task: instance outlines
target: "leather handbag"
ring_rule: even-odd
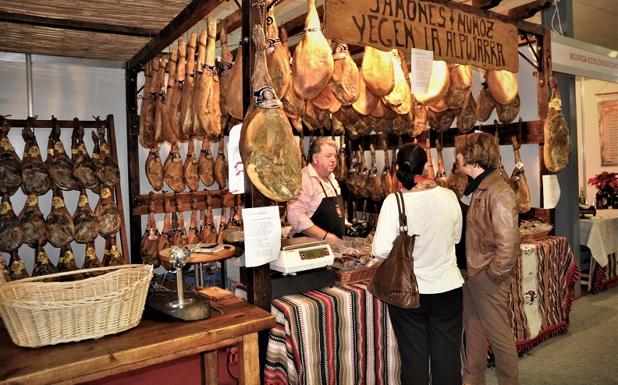
[[[408,235],[407,220],[402,192],[397,192],[396,195],[399,213],[399,233],[393,242],[393,246],[389,255],[376,270],[372,279],[367,286],[367,290],[372,294],[384,302],[396,306],[407,309],[414,309],[420,306],[418,286],[415,274],[413,268],[413,258],[412,256],[416,235]]]

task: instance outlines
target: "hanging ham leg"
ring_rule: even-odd
[[[141,145],[145,148],[150,148],[156,144],[154,124],[155,114],[155,109],[156,89],[158,70],[158,62],[156,69],[152,69],[155,61],[154,59],[145,64],[144,73],[145,81],[143,89],[143,93],[142,102],[140,110],[139,133],[138,138]]]
[[[48,240],[51,245],[55,247],[61,247],[73,240],[75,232],[74,222],[71,216],[65,206],[64,199],[61,190],[57,189],[53,189],[52,205],[52,209],[47,218],[46,223],[48,231]]]
[[[221,136],[218,146],[218,152],[217,157],[214,164],[214,172],[215,178],[219,186],[219,189],[223,189],[227,186],[228,172],[228,168],[227,161],[225,155],[225,147],[224,138],[225,137]]]
[[[101,267],[102,265],[99,259],[96,254],[95,250],[94,241],[88,243],[86,247],[84,263],[83,264],[82,269]]]
[[[179,119],[177,113],[177,107],[179,103],[181,95],[179,90],[176,85],[177,79],[178,48],[174,47],[173,46],[170,59],[168,62],[166,70],[168,74],[168,78],[164,103],[167,114],[167,121],[164,122],[164,136],[166,141],[170,143],[178,141],[181,136]]]
[[[26,142],[22,159],[22,191],[26,194],[44,195],[51,187],[51,180],[49,174],[48,168],[42,160],[39,148],[33,131],[31,125],[29,118],[22,132],[22,136],[25,142]]]
[[[228,122],[231,116],[228,109],[228,99],[230,91],[232,77],[233,57],[228,45],[227,26],[227,21],[223,21],[221,25],[220,39],[221,43],[221,57],[218,69],[220,85],[220,107],[222,118],[222,127],[226,127],[223,125]]]
[[[281,98],[285,95],[291,83],[291,71],[289,61],[287,48],[282,45],[280,39],[274,13],[274,7],[271,7],[268,13],[269,24],[267,22],[266,38],[267,36],[268,46],[266,50],[266,55],[267,65],[273,88],[276,94]]]
[[[151,186],[155,191],[159,191],[163,188],[164,178],[164,172],[163,165],[159,153],[159,148],[156,143],[155,146],[150,150],[145,162],[145,171],[147,179]]]
[[[395,112],[398,114],[406,114],[410,112],[412,105],[412,97],[410,85],[407,81],[399,54],[398,50],[394,49],[392,52],[392,59],[393,64],[395,85],[392,91],[383,97],[383,101]]]
[[[72,135],[72,159],[74,166],[74,174],[80,185],[93,191],[98,193],[100,188],[99,186],[100,182],[97,176],[97,167],[89,155],[83,142],[84,130],[77,118],[74,118],[74,129]]]
[[[22,183],[21,175],[22,167],[21,161],[14,148],[8,138],[8,133],[10,129],[10,125],[8,120],[0,116],[0,120],[2,123],[0,129],[0,193],[10,195],[14,194]]]
[[[35,258],[33,271],[32,276],[40,276],[57,273],[57,269],[51,262],[45,250],[42,246],[38,246],[35,253]]]
[[[363,74],[361,71],[359,78],[359,92],[358,97],[352,105],[353,109],[358,113],[365,116],[370,114],[375,108],[379,102],[379,98],[369,91],[366,85]]]
[[[379,201],[384,198],[384,192],[381,175],[379,175],[376,165],[376,157],[375,148],[373,143],[370,144],[371,160],[371,165],[369,171],[369,176],[367,189],[369,190],[369,197],[375,201]]]
[[[165,126],[167,125],[168,118],[167,109],[165,105],[165,91],[167,87],[165,83],[165,71],[167,67],[168,59],[159,59],[159,66],[157,74],[157,96],[155,104],[155,139],[157,143],[161,143],[167,140],[167,134]]]
[[[196,201],[194,198],[192,201],[192,208],[189,226],[187,236],[187,244],[196,244],[200,242],[200,238],[198,226],[198,212],[196,208]]]
[[[85,244],[95,239],[99,233],[99,218],[94,213],[90,207],[87,195],[82,189],[73,219],[75,230],[74,241]]]
[[[571,149],[571,141],[567,124],[562,114],[560,94],[556,84],[555,79],[552,79],[551,85],[552,91],[552,96],[549,105],[548,115],[544,123],[544,142],[543,157],[545,165],[549,171],[556,173],[561,171],[567,166]]]
[[[174,97],[171,103],[169,121],[175,120],[174,124],[175,124],[178,131],[178,140],[185,141],[189,139],[191,133],[184,131],[181,121],[181,108],[182,98],[186,75],[186,43],[183,38],[179,38],[178,43],[178,61],[176,67],[176,82],[175,86]]]
[[[9,270],[9,279],[12,281],[29,277],[24,261],[20,259],[18,250],[16,249],[11,251],[11,255],[8,268]]]
[[[10,251],[18,249],[22,242],[24,236],[24,232],[20,224],[20,221],[13,210],[8,194],[4,194],[0,207],[0,251],[10,252]]]
[[[198,158],[194,150],[194,140],[190,139],[189,141],[187,153],[184,165],[184,179],[189,190],[193,192],[199,190],[199,183],[200,179],[198,169]]]
[[[61,248],[57,266],[58,272],[73,271],[78,270],[73,251],[69,243]]]
[[[240,152],[247,174],[255,187],[267,197],[278,202],[283,202],[297,197],[300,192],[301,184],[301,157],[299,148],[292,134],[292,129],[286,116],[281,107],[281,103],[270,86],[271,82],[266,65],[265,53],[266,43],[264,33],[261,27],[256,25],[253,31],[253,35],[256,52],[255,68],[252,78],[252,88],[254,95],[251,106],[245,118],[240,137]],[[328,55],[332,61],[329,49]]]
[[[200,112],[200,108],[205,105],[208,97],[208,93],[211,89],[211,85],[212,77],[204,75],[206,52],[206,48],[207,30],[201,30],[198,39],[198,52],[195,73],[195,85],[194,89],[192,111],[193,115],[192,120],[193,124],[192,129],[193,134],[198,138],[202,138],[205,131],[203,125],[199,118]]]
[[[242,88],[243,76],[242,72],[243,60],[242,44],[240,44],[237,50],[235,60],[231,72],[230,86],[228,92],[224,94],[228,112],[234,119],[241,120],[243,119],[243,105]]]
[[[205,134],[212,138],[218,137],[221,132],[220,91],[219,81],[215,66],[216,24],[214,17],[209,16],[207,19],[207,44],[204,70],[199,82],[199,88],[200,90],[198,99],[194,106],[197,110],[198,118],[202,129]]]
[[[45,162],[47,166],[52,183],[52,185],[64,190],[75,190],[78,186],[78,182],[74,175],[74,165],[67,155],[62,142],[60,139],[60,128],[58,125],[56,118],[52,118],[53,126],[48,141],[48,155]]]
[[[182,136],[188,138],[194,136],[193,127],[193,99],[195,79],[195,51],[197,43],[197,36],[195,32],[191,33],[187,50],[185,75],[180,104],[180,127],[182,132]]]
[[[358,67],[350,55],[347,44],[337,44],[333,54],[334,66],[333,74],[327,86],[338,100],[344,105],[351,105],[358,98],[360,90],[360,75]]]
[[[488,89],[491,94],[497,103],[504,105],[510,104],[514,100],[518,93],[518,79],[516,74],[505,70],[488,70],[485,77]]]
[[[362,74],[368,91],[378,98],[388,95],[395,88],[394,68],[392,54],[390,51],[382,51],[369,46],[365,46],[361,68]]]
[[[521,158],[520,149],[521,146],[517,140],[516,136],[512,136],[511,139],[513,145],[515,165],[510,181],[517,198],[519,213],[523,214],[527,212],[531,209],[531,198],[529,189],[525,174],[524,165]]]
[[[215,181],[215,176],[214,174],[215,170],[214,159],[212,155],[210,147],[210,143],[207,137],[202,140],[202,142],[200,155],[198,161],[198,170],[199,176],[203,183],[208,187],[213,185]]]
[[[99,233],[104,236],[110,236],[115,234],[120,228],[122,214],[114,201],[111,191],[109,187],[102,188],[100,198],[95,209],[95,213],[99,220]]]
[[[39,207],[38,197],[35,195],[31,195],[27,197],[24,207],[18,216],[23,232],[23,242],[34,248],[39,245],[43,245],[47,242],[48,232],[44,217]]]
[[[389,157],[388,148],[386,145],[388,141],[385,139],[384,160],[384,164],[381,177],[385,197],[389,194],[394,192],[393,181],[391,175],[391,167]]]
[[[426,141],[425,142],[425,149],[427,156],[428,170],[427,174],[427,178],[430,179],[435,180],[436,177],[432,159],[431,152],[430,139],[428,134]]]
[[[292,64],[292,80],[293,86],[299,96],[305,99],[310,100],[314,98],[321,92],[328,82],[332,75],[334,70],[334,64],[330,46],[321,31],[319,17],[315,5],[315,0],[308,0],[308,11],[305,26],[305,34],[296,47]]]
[[[152,198],[152,192],[149,204],[149,210],[145,233],[142,238],[140,246],[140,253],[143,263],[153,265],[156,269],[160,264],[158,257],[158,246],[161,235],[158,230],[154,214],[154,210]]]
[[[212,207],[208,206],[206,213],[202,209],[202,223],[200,231],[200,236],[201,242],[208,244],[216,243],[217,239],[217,236],[213,218]]]
[[[182,192],[185,188],[185,183],[183,178],[183,174],[184,169],[182,160],[180,156],[178,143],[173,143],[169,154],[165,161],[164,166],[164,173],[165,181],[170,188],[175,192]]]

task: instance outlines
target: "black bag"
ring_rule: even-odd
[[[411,236],[407,234],[407,222],[402,192],[397,192],[396,195],[399,213],[399,234],[394,241],[392,249],[388,257],[376,270],[372,279],[367,286],[367,290],[372,294],[384,302],[393,305],[407,309],[412,309],[420,307],[418,286],[413,267],[413,260],[412,256],[416,235]]]

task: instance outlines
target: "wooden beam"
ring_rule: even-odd
[[[217,35],[216,39],[219,40],[220,38],[221,26],[225,23],[227,23],[227,31],[228,35],[242,26],[242,13],[240,9],[235,11],[217,23]]]
[[[464,4],[477,8],[484,9],[489,9],[493,8],[497,6],[501,3],[502,0],[469,0],[463,3]]]
[[[533,16],[540,11],[551,6],[553,4],[553,0],[536,0],[531,2],[511,9],[505,12],[505,15],[517,19],[527,19]]]
[[[121,35],[147,37],[154,37],[160,32],[157,30],[131,26],[124,26],[93,22],[68,19],[60,19],[8,12],[4,11],[0,11],[0,21],[54,28],[112,34]]]
[[[201,0],[192,0],[190,4],[184,9],[164,28],[160,32],[158,36],[154,38],[148,43],[136,54],[128,62],[128,69],[137,68],[161,52],[164,48],[168,46],[198,22],[211,13],[221,2],[221,0],[211,0],[207,1]]]

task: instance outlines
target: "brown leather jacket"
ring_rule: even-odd
[[[473,277],[486,269],[488,277],[495,282],[500,282],[510,276],[521,253],[520,246],[520,237],[518,221],[518,208],[515,194],[500,174],[500,170],[496,169],[483,179],[477,188],[472,194],[472,199],[466,216],[466,251],[468,276]]]

